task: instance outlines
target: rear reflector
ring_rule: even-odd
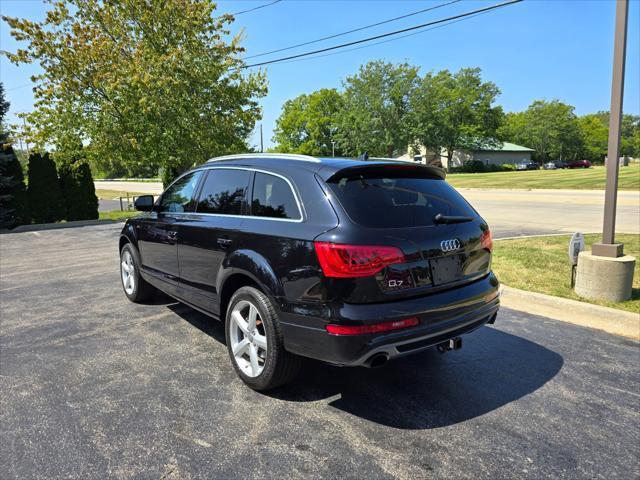
[[[480,238],[482,248],[492,251],[493,245],[492,236],[490,230],[485,230],[487,231],[483,232]]]
[[[375,324],[350,326],[330,324],[326,326],[327,332],[334,335],[358,335],[384,332],[417,326],[420,323],[418,318],[414,317],[395,321],[389,321]]]
[[[338,244],[327,242],[315,242],[315,249],[321,267],[325,276],[343,278],[372,276],[390,264],[403,263],[405,260],[403,252],[399,248],[387,246],[369,246]]]

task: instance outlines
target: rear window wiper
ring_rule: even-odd
[[[434,224],[453,224],[469,222],[474,220],[474,217],[468,216],[454,216],[444,215],[439,213],[434,216]]]

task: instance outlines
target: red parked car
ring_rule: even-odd
[[[571,162],[567,164],[567,168],[573,169],[576,168],[589,168],[591,167],[591,163],[587,160],[579,160],[577,161]]]

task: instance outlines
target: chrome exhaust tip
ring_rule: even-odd
[[[376,354],[375,354],[367,360],[366,365],[367,367],[372,368],[377,368],[381,367],[387,363],[388,359],[389,359],[387,354],[385,353],[378,353]]]

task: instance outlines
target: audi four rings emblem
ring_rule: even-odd
[[[457,239],[451,239],[447,240],[441,241],[440,246],[442,251],[445,252],[449,252],[454,251],[460,248],[461,246],[460,241]]]

